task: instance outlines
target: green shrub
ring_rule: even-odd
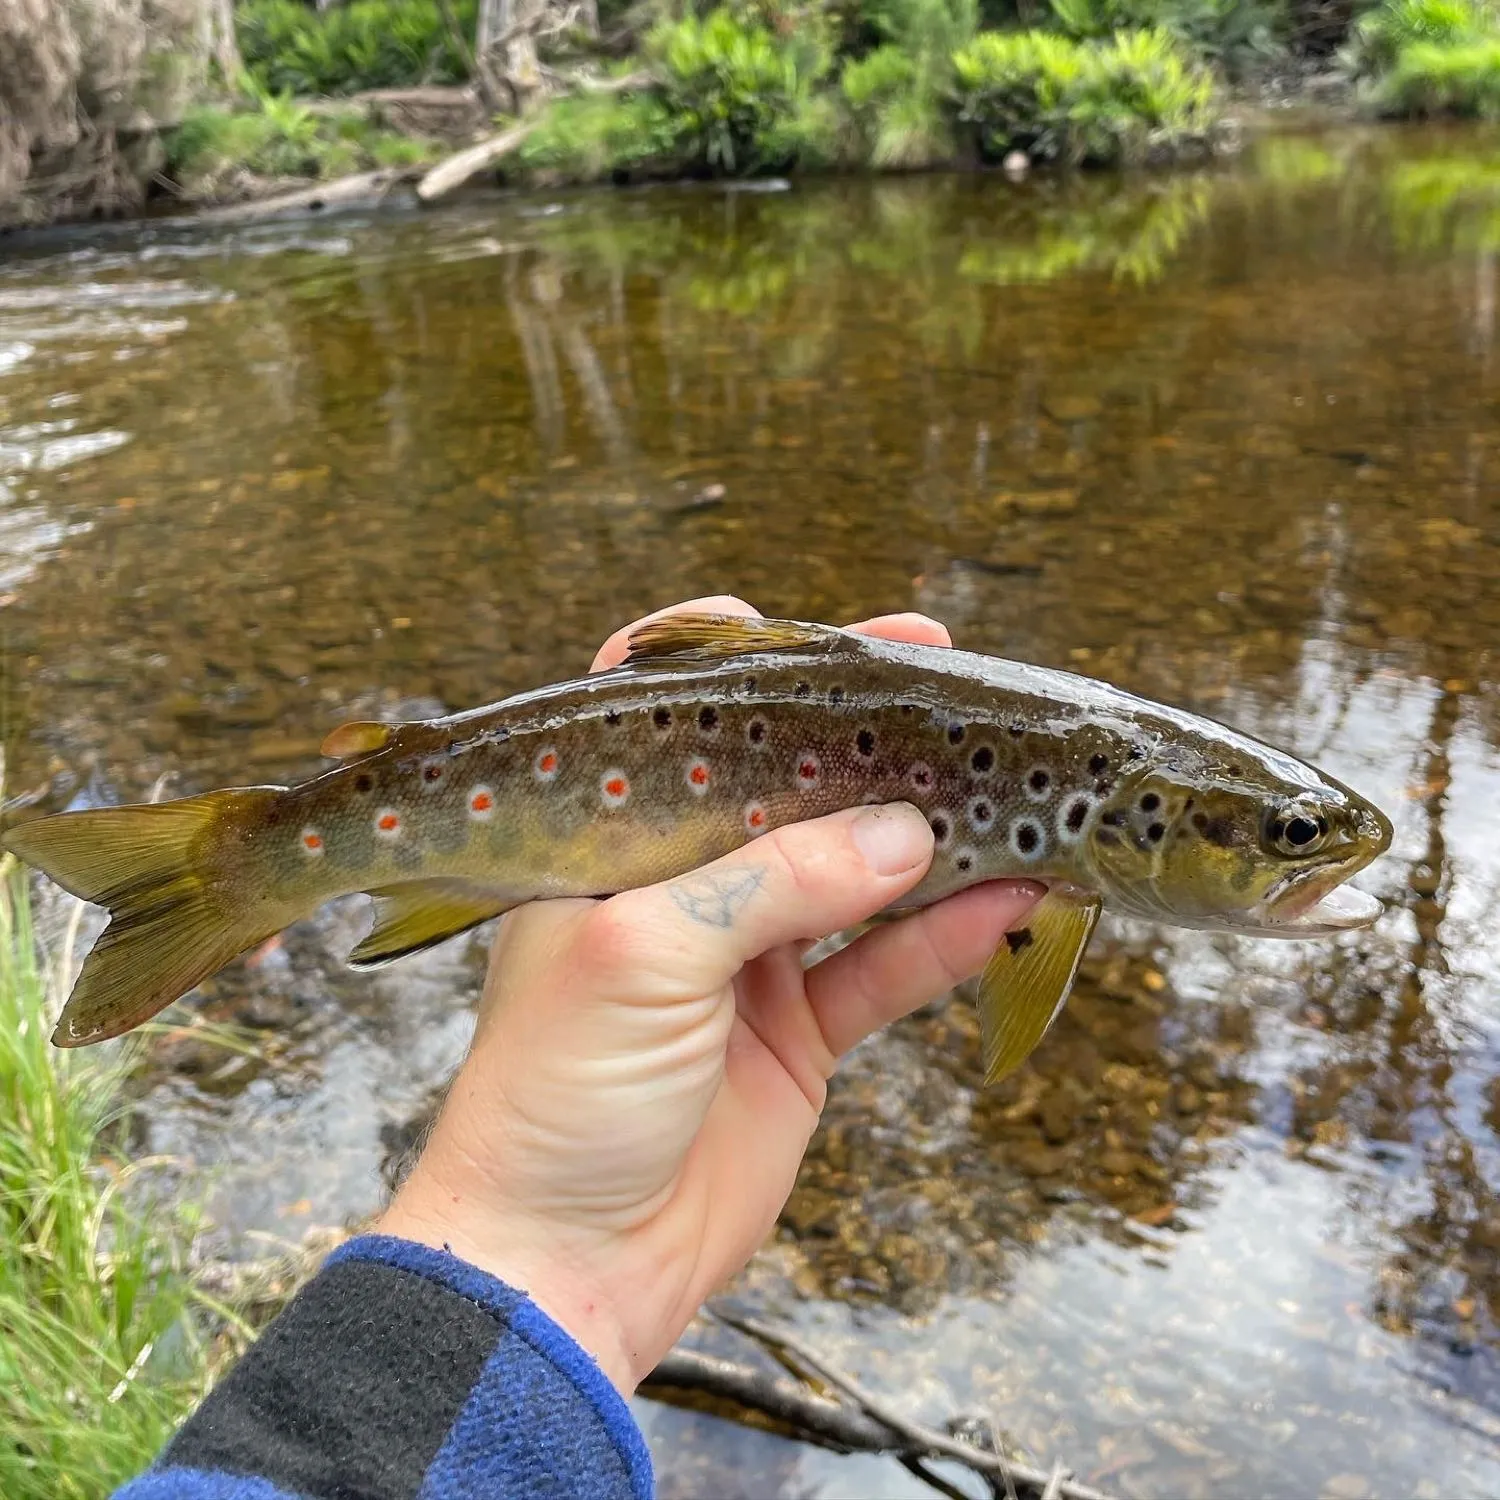
[[[1403,116],[1428,116],[1449,115],[1500,120],[1500,36],[1491,36],[1459,44],[1427,42],[1409,44],[1401,48],[1391,71],[1380,81],[1373,96],[1381,112]]]
[[[236,10],[236,25],[241,51],[251,76],[272,94],[339,95],[370,88],[407,86],[427,82],[461,82],[467,73],[435,0],[355,0],[320,13],[298,0],[246,0]],[[476,0],[454,0],[454,8],[466,35],[472,37]]]
[[[955,152],[952,131],[953,55],[973,40],[978,17],[974,0],[879,0],[869,13],[876,30],[888,40],[865,57],[847,64],[840,82],[844,98],[863,138],[869,161],[878,167],[907,168],[928,166],[951,159]]]
[[[1419,44],[1454,45],[1473,41],[1485,33],[1484,15],[1471,0],[1387,0],[1358,19],[1343,57],[1348,70],[1358,76],[1374,76],[1392,70],[1403,48]]]
[[[684,161],[687,150],[682,126],[655,92],[635,95],[586,95],[561,99],[552,104],[517,154],[521,166],[563,180],[588,181],[636,170],[653,175],[674,171]]]
[[[972,128],[980,154],[991,161],[1018,147],[1036,158],[1098,164],[1140,160],[1156,154],[1176,153],[1203,142],[1216,114],[1216,90],[1210,74],[1188,59],[1173,38],[1161,31],[1122,31],[1106,41],[1080,41],[1036,31],[1020,33],[984,33],[954,57],[961,120]]]
[[[720,7],[701,20],[693,16],[659,23],[647,39],[647,52],[662,78],[662,98],[679,131],[689,164],[715,172],[746,174],[789,166],[796,159],[787,155],[800,132],[817,119],[811,104],[816,84],[827,74],[832,58],[816,36],[797,32],[781,38],[759,24],[741,22],[728,10]]]
[[[228,110],[212,105],[192,109],[167,140],[167,172],[194,197],[213,198],[237,173],[246,172],[263,177],[303,177],[324,180],[367,168],[413,166],[432,158],[440,148],[435,143],[375,127],[362,111],[348,106],[343,113],[319,114],[289,98],[264,96],[252,110]]]
[[[1064,32],[1078,39],[1102,39],[1123,31],[1162,30],[1197,54],[1235,65],[1279,51],[1278,35],[1283,9],[1277,0],[1050,0],[1051,7]]]

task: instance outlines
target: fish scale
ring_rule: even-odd
[[[926,814],[935,836],[931,869],[897,908],[917,908],[984,880],[1025,875],[1049,888],[1024,930],[998,946],[979,988],[987,1078],[1000,1077],[1032,1050],[1063,1003],[1102,906],[1170,922],[1283,936],[1308,936],[1373,920],[1379,903],[1337,887],[1389,844],[1390,824],[1357,794],[1292,756],[1222,725],[1076,675],[949,649],[894,643],[796,622],[674,615],[639,628],[623,666],[446,719],[394,726],[356,722],[333,732],[323,748],[341,764],[299,787],[233,789],[146,807],[59,814],[10,830],[6,845],[80,895],[110,907],[112,921],[85,963],[54,1039],[65,1046],[95,1041],[139,1023],[255,942],[341,893],[371,892],[376,924],[350,958],[363,967],[411,953],[538,896],[599,896],[680,876],[781,826],[865,803],[908,801]]]

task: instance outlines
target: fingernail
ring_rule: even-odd
[[[925,817],[909,804],[897,803],[864,809],[854,821],[851,830],[853,840],[871,871],[881,875],[895,875],[909,870],[927,858],[933,846],[933,833]]]

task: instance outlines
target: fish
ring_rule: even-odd
[[[1382,903],[1344,883],[1389,847],[1392,824],[1370,801],[1298,758],[1217,722],[1076,674],[947,647],[894,642],[801,621],[692,614],[661,617],[636,628],[621,666],[449,717],[397,724],[358,721],[334,729],[321,748],[338,765],[299,785],[230,788],[170,801],[64,812],[12,826],[2,845],[78,897],[108,908],[110,921],[86,958],[52,1037],[61,1048],[91,1044],[133,1029],[241,954],[340,894],[369,892],[375,921],[348,961],[365,969],[417,952],[535,898],[603,896],[682,875],[784,825],[862,804],[908,801],[927,814],[936,846],[929,871],[888,915],[923,907],[984,880],[1029,876],[1047,889],[1021,928],[1004,935],[978,986],[985,1082],[994,1084],[1030,1056],[1063,1006],[1103,908],[1164,924],[1281,938],[1323,937],[1375,921]]]

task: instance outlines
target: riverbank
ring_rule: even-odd
[[[233,19],[233,45],[207,46],[201,25],[187,54],[160,28],[138,46],[129,109],[91,104],[89,139],[58,157],[58,121],[34,135],[24,171],[14,150],[0,178],[0,225],[125,216],[170,207],[235,215],[368,204],[409,183],[434,202],[474,179],[545,189],[584,183],[1004,167],[1013,175],[1037,169],[1195,162],[1234,151],[1248,135],[1311,117],[1325,124],[1366,114],[1485,114],[1500,91],[1483,80],[1492,42],[1485,13],[1460,0],[1390,0],[1358,17],[1302,14],[1302,0],[1234,4],[1202,15],[1182,0],[1156,4],[1055,0],[1046,25],[1021,28],[999,0],[866,0],[846,9],[753,0],[682,16],[649,7],[556,14],[540,0],[506,34],[485,36],[488,1],[357,0],[320,14],[293,0],[193,0]],[[71,75],[59,62],[52,93],[71,77],[82,102],[103,94],[80,62]],[[52,38],[54,61],[72,56],[62,32]]]

